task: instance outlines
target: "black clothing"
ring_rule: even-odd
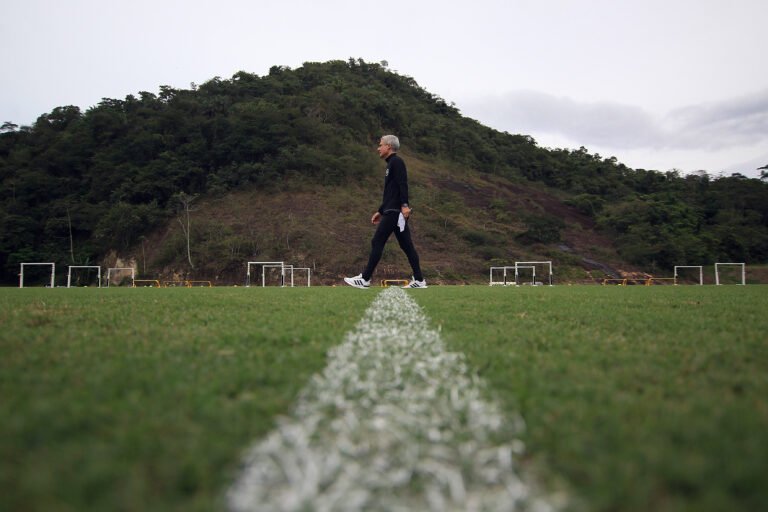
[[[372,247],[368,263],[362,274],[363,279],[369,281],[374,271],[382,256],[385,245],[390,235],[394,232],[401,248],[405,253],[412,268],[413,272],[413,276],[415,280],[422,281],[423,277],[420,267],[419,257],[411,238],[410,229],[407,222],[404,230],[401,232],[397,224],[399,216],[399,209],[398,212],[391,212],[383,214],[371,242]]]
[[[395,152],[386,158],[387,168],[385,175],[383,198],[382,203],[378,210],[382,215],[390,211],[395,211],[399,213],[402,205],[408,204],[408,194],[407,171],[404,162]]]
[[[406,222],[405,229],[401,232],[397,224],[402,206],[408,203],[408,194],[407,171],[404,161],[395,153],[386,158],[387,165],[382,203],[377,212],[381,213],[381,218],[371,242],[372,247],[368,263],[362,274],[363,279],[370,280],[374,271],[380,260],[386,243],[390,235],[394,232],[401,248],[405,253],[412,268],[414,279],[422,281],[423,277],[420,267],[419,257],[412,241],[408,222]]]

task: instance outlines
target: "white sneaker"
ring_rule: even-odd
[[[405,286],[403,287],[404,289],[415,288],[427,288],[426,279],[419,281],[412,277],[411,281]]]
[[[357,275],[357,276],[349,278],[345,277],[344,281],[349,285],[357,288],[366,289],[370,287],[370,280],[365,280],[362,278],[362,274]]]

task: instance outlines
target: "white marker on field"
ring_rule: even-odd
[[[517,436],[522,428],[522,419],[503,417],[497,405],[485,399],[482,382],[469,372],[462,354],[447,352],[438,332],[430,328],[421,308],[400,288],[382,290],[354,330],[347,334],[343,343],[329,352],[328,365],[322,373],[313,377],[301,394],[290,418],[280,419],[277,429],[248,451],[243,471],[226,496],[231,511],[444,510],[552,510],[546,502],[534,498],[520,476],[515,458],[524,450]]]

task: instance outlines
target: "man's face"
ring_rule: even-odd
[[[377,150],[380,156],[380,158],[384,159],[388,157],[388,156],[392,154],[392,150],[390,145],[383,142],[381,139]]]

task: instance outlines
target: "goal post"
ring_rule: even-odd
[[[49,287],[54,289],[55,285],[55,263],[28,262],[21,263],[19,278],[19,287],[22,288],[24,287],[24,281],[25,267],[34,266],[51,266],[50,282]]]
[[[135,269],[131,267],[113,267],[107,269],[106,279],[107,283],[107,287],[110,287],[111,280],[118,274],[130,272],[131,287],[135,287]]]
[[[699,285],[703,285],[703,266],[691,266],[682,265],[674,267],[674,273],[673,280],[675,286],[679,284],[679,275],[678,269],[699,269]]]
[[[741,280],[740,285],[746,285],[745,276],[745,263],[721,262],[716,262],[715,265],[715,285],[721,285],[720,278],[720,267],[740,267],[740,276]]]
[[[68,269],[67,284],[67,288],[71,287],[73,269],[97,269],[97,273],[98,285],[99,289],[101,286],[101,266],[69,266]]]
[[[282,261],[248,261],[247,265],[246,282],[245,286],[250,288],[252,281],[252,267],[258,268],[260,265],[262,270],[261,275],[261,286],[266,287],[266,268],[280,268],[280,285],[285,286],[286,264]]]

